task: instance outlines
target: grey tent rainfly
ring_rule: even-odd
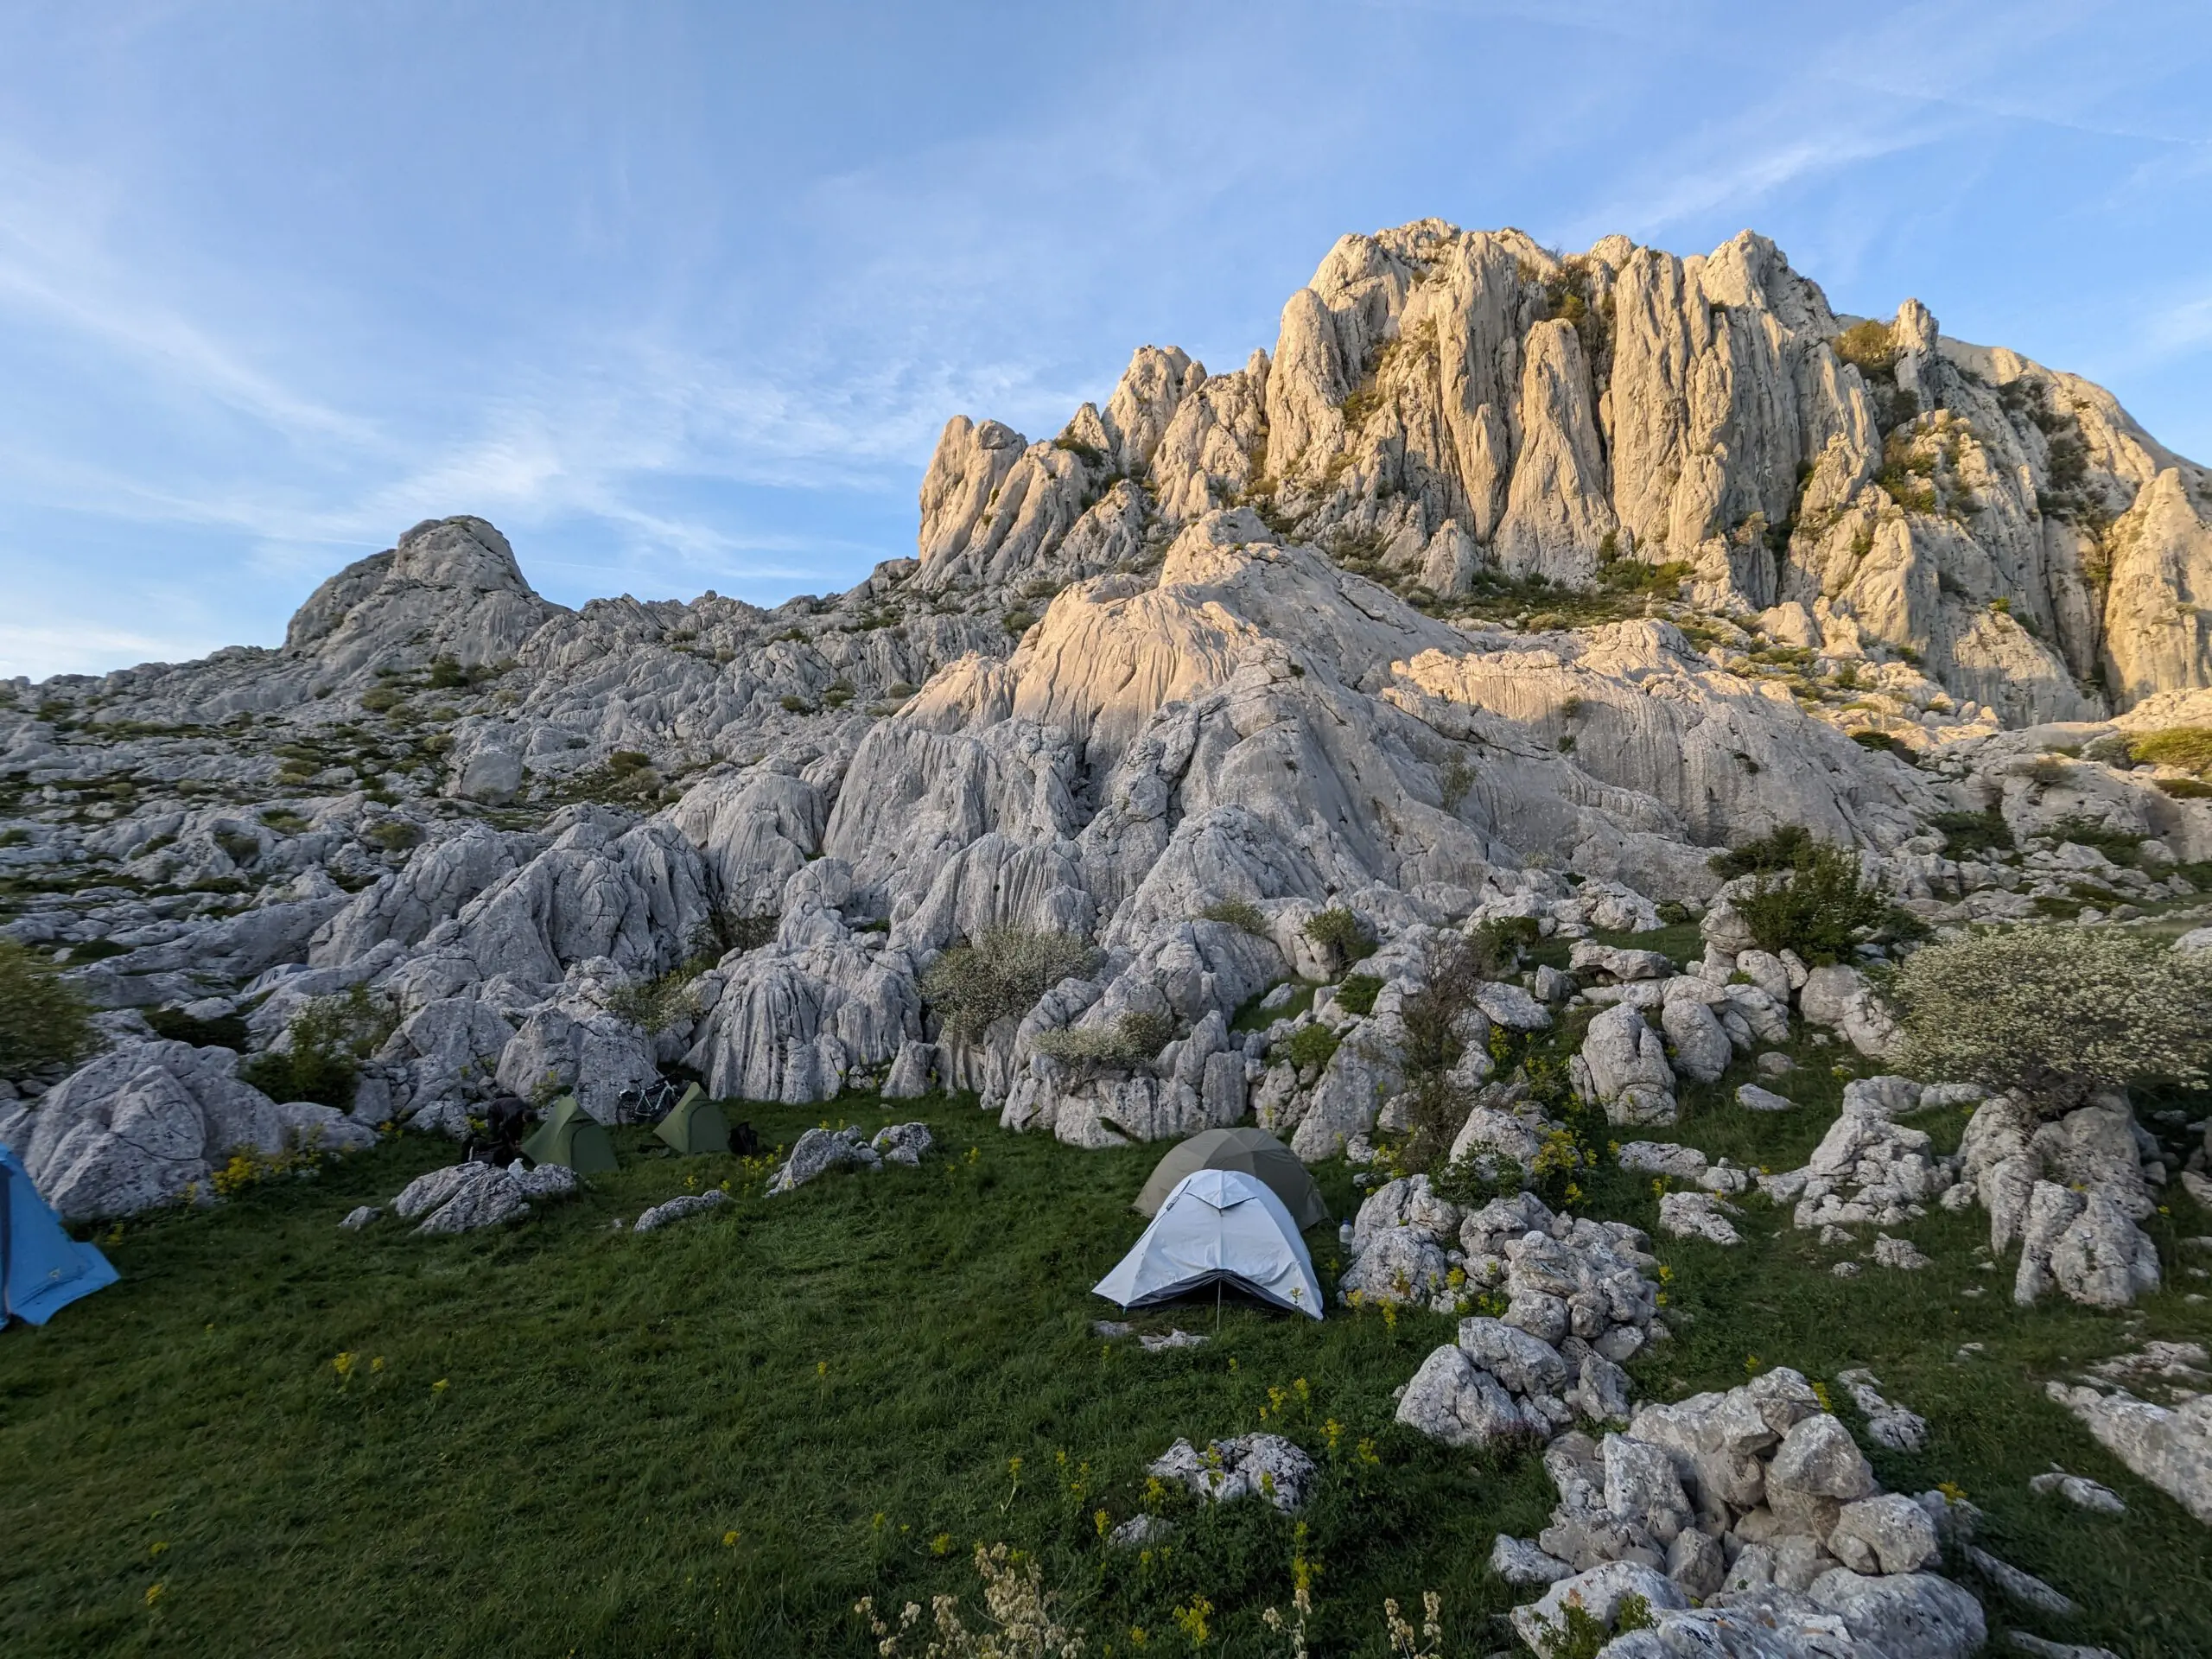
[[[1161,1158],[1132,1206],[1142,1216],[1155,1216],[1181,1179],[1200,1169],[1234,1170],[1252,1175],[1265,1184],[1285,1205],[1300,1232],[1329,1220],[1328,1208],[1309,1170],[1290,1148],[1263,1128],[1245,1127],[1208,1129],[1179,1141]]]

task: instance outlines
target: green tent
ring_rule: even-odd
[[[605,1128],[589,1116],[571,1095],[556,1099],[546,1121],[523,1142],[522,1153],[533,1165],[561,1164],[580,1175],[613,1172],[619,1167],[612,1142]]]
[[[1141,1215],[1154,1216],[1179,1181],[1201,1169],[1243,1172],[1260,1179],[1278,1197],[1302,1231],[1328,1220],[1328,1209],[1309,1171],[1289,1148],[1266,1131],[1252,1127],[1208,1129],[1179,1143],[1166,1154],[1144,1185],[1133,1206]]]
[[[686,1088],[684,1093],[656,1128],[656,1136],[680,1154],[690,1155],[726,1154],[729,1148],[729,1128],[725,1116],[696,1082]]]

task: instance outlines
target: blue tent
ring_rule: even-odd
[[[72,1240],[54,1210],[39,1195],[23,1166],[8,1147],[0,1143],[0,1328],[13,1316],[40,1325],[67,1304],[116,1281],[119,1275],[97,1248]]]

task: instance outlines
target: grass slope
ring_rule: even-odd
[[[950,1152],[915,1170],[830,1178],[772,1201],[734,1160],[657,1157],[642,1132],[620,1131],[624,1169],[509,1230],[426,1241],[388,1220],[357,1236],[334,1225],[354,1203],[381,1202],[451,1148],[406,1136],[308,1180],[271,1181],[215,1210],[146,1221],[107,1245],[124,1279],[41,1329],[0,1336],[0,1536],[8,1540],[0,1651],[43,1654],[867,1654],[853,1601],[977,1596],[969,1549],[1001,1539],[1032,1553],[1095,1652],[1278,1653],[1257,1612],[1288,1602],[1293,1555],[1319,1563],[1314,1654],[1382,1654],[1380,1601],[1441,1591],[1451,1654],[1503,1647],[1507,1592],[1483,1568],[1492,1534],[1540,1528],[1552,1497],[1537,1459],[1448,1452],[1393,1426],[1391,1393],[1454,1327],[1440,1316],[1334,1312],[1324,1325],[1230,1305],[1208,1346],[1155,1356],[1096,1338],[1090,1286],[1141,1230],[1126,1207],[1158,1149],[1091,1154],[1000,1132],[969,1106],[937,1100],[920,1107]],[[1979,1217],[1936,1217],[1913,1232],[1939,1259],[1926,1273],[1835,1279],[1811,1241],[1754,1205],[1745,1249],[1662,1244],[1683,1334],[1638,1365],[1640,1388],[1663,1395],[1741,1382],[1753,1357],[1823,1376],[1862,1363],[1935,1425],[1924,1457],[1875,1457],[1885,1482],[1909,1490],[1953,1480],[1989,1511],[1989,1547],[2076,1595],[2084,1615],[2024,1627],[2139,1655],[2212,1650],[2212,1535],[2120,1467],[2041,1394],[2042,1379],[2152,1336],[2205,1336],[2209,1321],[2172,1290],[2126,1316],[2009,1306],[2009,1276],[1974,1270]],[[1171,1442],[1268,1427],[1288,1433],[1324,1463],[1322,1491],[1298,1524],[1253,1503],[1209,1514],[1169,1497],[1179,1536],[1143,1555],[1108,1550],[1100,1530],[1150,1506],[1142,1466]],[[1791,1118],[1739,1113],[1720,1087],[1693,1094],[1680,1139],[1778,1167],[1803,1155],[1841,1084],[1821,1071]],[[645,1237],[611,1226],[692,1183],[731,1179],[737,1203]],[[2120,1491],[2126,1516],[2090,1516],[2024,1487],[2054,1458]],[[1650,1224],[1649,1185],[1615,1169],[1596,1178],[1587,1207]],[[768,1137],[787,1141],[822,1113],[747,1108]],[[1142,1319],[1213,1332],[1211,1304]],[[1340,1216],[1356,1198],[1346,1170],[1320,1172]],[[866,1101],[840,1103],[849,1121],[893,1121]]]

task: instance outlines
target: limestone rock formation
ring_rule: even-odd
[[[1363,1151],[1408,1110],[1408,1007],[1469,930],[1510,922],[1585,944],[1570,970],[1487,985],[1461,1021],[1458,1082],[1491,1084],[1490,1040],[1574,1021],[1577,1091],[1625,1123],[1670,1122],[1681,1096],[1802,1018],[1877,1056],[1897,1039],[1878,993],[1848,963],[1820,969],[1761,950],[1709,857],[1785,824],[1859,849],[1866,872],[1933,927],[2018,918],[2055,904],[2107,913],[2195,891],[2183,871],[2212,855],[2212,809],[2188,766],[2135,759],[2137,745],[2212,716],[2204,619],[2207,482],[2087,383],[1945,337],[1915,302],[1884,325],[1846,319],[1756,235],[1688,259],[1610,238],[1579,256],[1430,221],[1342,240],[1286,307],[1276,341],[1225,374],[1154,346],[1048,442],[962,415],[947,423],[922,484],[917,546],[844,594],[762,608],[721,597],[554,606],[533,592],[501,533],[474,517],[428,521],[317,588],[277,648],[0,688],[0,871],[30,872],[0,931],[54,957],[109,1019],[243,1020],[256,1050],[343,1001],[367,1033],[353,1116],[460,1132],[494,1095],[570,1089],[595,1116],[665,1068],[684,1066],[718,1094],[805,1103],[855,1088],[973,1090],[1005,1124],[1097,1147],[1256,1117],[1310,1159]],[[12,1134],[71,1143],[72,1189],[127,1207],[175,1199],[216,1154],[277,1134],[226,1092],[215,1059],[164,1062],[169,1089],[101,1056],[80,1076],[6,1078]],[[1093,958],[976,1030],[953,1030],[922,988],[941,957],[1003,931],[1068,938]],[[1309,930],[1342,913],[1369,945],[1372,998],[1328,992],[1257,1032],[1238,1016],[1288,980],[1339,980],[1351,963]],[[2145,1276],[2126,1236],[2099,1220],[2050,1257],[2052,1273],[2104,1296]],[[1707,957],[1694,965],[1588,942],[1591,931],[1649,930],[1673,906],[1703,916]],[[1492,1101],[1461,1149],[1530,1167],[1542,1116]],[[2018,1160],[1976,1186],[2025,1217]],[[160,1136],[118,1136],[116,1111],[154,1113]]]
[[[1538,1541],[1502,1540],[1493,1551],[1528,1582],[1550,1580],[1542,1598],[1514,1611],[1516,1630],[1539,1652],[1565,1631],[1569,1602],[1610,1631],[1626,1594],[1641,1596],[1651,1618],[1651,1638],[1625,1634],[1602,1651],[1634,1655],[1713,1651],[1835,1655],[1902,1652],[1961,1656],[1978,1651],[1987,1630],[1981,1608],[1967,1590],[1938,1575],[1949,1510],[1940,1492],[1916,1498],[1881,1491],[1850,1434],[1800,1374],[1780,1367],[1738,1389],[1638,1409],[1625,1434],[1560,1434],[1544,1454],[1560,1499]],[[1740,1649],[1727,1632],[1749,1629]]]

